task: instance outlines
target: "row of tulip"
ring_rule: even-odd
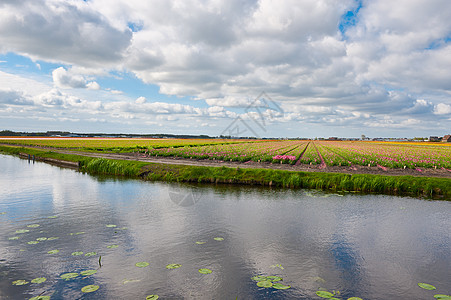
[[[368,166],[380,166],[390,168],[410,168],[415,169],[420,167],[427,168],[451,168],[451,147],[446,145],[416,144],[399,144],[387,143],[328,141],[326,142],[317,142],[320,146],[323,157],[327,155],[326,164],[335,165],[338,163],[345,165],[354,164]]]

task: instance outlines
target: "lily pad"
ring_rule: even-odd
[[[46,253],[50,254],[54,254],[59,253],[59,250],[57,249],[53,250],[51,250]]]
[[[113,224],[109,224],[105,226],[109,228],[114,228],[118,226]]]
[[[284,285],[279,283],[273,283],[272,287],[278,289],[288,289],[292,287],[288,285]]]
[[[79,251],[71,253],[71,255],[76,256],[83,255],[83,252],[82,251]]]
[[[0,215],[5,215],[7,213],[5,212],[0,212]]]
[[[94,256],[98,254],[95,252],[89,252],[84,255],[87,257]]]
[[[348,300],[364,300],[362,298],[358,297],[352,297],[350,298],[346,299]]]
[[[118,248],[120,246],[116,245],[110,245],[108,246],[107,247],[107,248],[112,249]]]
[[[262,281],[266,280],[266,276],[258,275],[257,276],[253,276],[251,279],[258,282],[261,281]]]
[[[31,279],[31,283],[42,283],[46,281],[48,279],[44,277],[38,277],[40,278],[36,278],[32,280]]]
[[[269,266],[272,268],[281,268],[279,269],[284,270],[284,267],[280,264],[277,264]]]
[[[148,295],[146,298],[146,300],[154,300],[159,299],[159,296],[157,295]]]
[[[200,272],[198,273],[204,274],[208,274],[212,273],[212,270],[206,268],[202,268],[198,270]]]
[[[36,296],[29,299],[30,300],[50,300],[50,296]]]
[[[67,273],[63,274],[59,277],[66,280],[67,280],[78,277],[80,275],[77,273]]]
[[[59,216],[50,216],[46,218],[50,219],[54,219],[58,217]]]
[[[206,243],[207,242],[203,242],[197,241],[196,244],[201,245]]]
[[[49,238],[44,237],[40,237],[40,238],[35,239],[38,241],[45,241]]]
[[[169,264],[165,267],[168,269],[176,269],[182,266],[181,264]]]
[[[27,225],[28,228],[36,228],[41,226],[38,224],[30,224],[32,225]]]
[[[59,238],[59,237],[51,237],[46,240],[49,241],[60,239]]]
[[[425,283],[418,283],[418,286],[424,289],[429,290],[436,290],[436,287],[432,285]]]
[[[26,233],[30,231],[31,230],[25,229],[19,229],[21,230],[16,230],[16,233]]]
[[[88,270],[80,272],[80,275],[85,276],[89,276],[94,274],[98,271],[96,270]]]
[[[17,240],[20,238],[16,236],[13,237],[10,237],[9,240]]]
[[[149,263],[148,262],[139,262],[135,264],[135,266],[139,267],[143,268],[141,267],[145,267],[149,266]]]
[[[440,294],[436,294],[435,296],[434,294],[434,298],[438,299],[439,300],[451,300],[451,296],[449,295]]]
[[[274,282],[278,281],[282,281],[284,279],[278,276],[267,276],[266,279],[267,280]]]
[[[126,284],[135,282],[139,282],[142,280],[136,279],[124,279],[123,282],[123,284]]]
[[[97,285],[88,285],[84,287],[81,290],[82,292],[87,293],[93,292],[99,289],[99,286]]]
[[[31,245],[33,244],[37,244],[40,242],[38,241],[30,241],[28,242],[26,243]]]
[[[17,286],[24,285],[30,283],[25,280],[15,280],[17,281],[13,281],[12,284],[15,285],[19,285]]]
[[[214,240],[218,241],[222,241],[225,239],[221,237],[215,237]]]
[[[273,286],[273,283],[271,281],[267,280],[262,280],[264,281],[257,282],[257,286],[261,287],[268,288]]]
[[[316,294],[317,295],[320,297],[325,298],[331,298],[335,295],[331,293],[326,291],[317,291]]]

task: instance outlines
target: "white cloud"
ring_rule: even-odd
[[[135,103],[140,104],[144,104],[146,102],[146,98],[141,96],[142,97],[138,97],[135,101]]]
[[[94,82],[90,82],[86,84],[86,88],[92,90],[98,90],[100,89],[100,85],[97,82],[93,81]]]
[[[67,70],[62,67],[60,67],[52,71],[52,75],[53,81],[56,87],[63,88],[86,88],[92,90],[99,90],[100,86],[97,82],[93,81],[91,82],[87,82],[84,76],[73,72],[71,69]]]
[[[434,114],[439,115],[446,115],[450,116],[451,114],[451,105],[446,104],[442,103],[440,103],[436,105],[434,109]]]

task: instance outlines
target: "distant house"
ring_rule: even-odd
[[[451,142],[451,135],[446,135],[442,138],[442,142]]]
[[[429,141],[432,142],[439,142],[441,139],[437,136],[430,136]]]

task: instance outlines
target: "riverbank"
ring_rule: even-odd
[[[91,174],[103,174],[129,177],[155,181],[168,181],[191,182],[223,184],[235,184],[258,185],[292,188],[299,188],[318,189],[334,191],[341,191],[422,197],[447,200],[451,200],[451,178],[406,176],[369,174],[354,174],[289,170],[243,166],[217,165],[213,166],[199,165],[194,161],[189,164],[182,164],[174,160],[174,163],[141,161],[132,159],[133,157],[118,154],[105,157],[103,154],[91,153],[89,157],[85,154],[68,151],[56,150],[49,151],[31,148],[8,146],[0,146],[0,152],[16,155],[22,153],[28,155],[34,155],[36,159],[53,159],[53,164],[57,164],[56,160],[60,160],[63,167],[64,162],[73,162],[78,164],[79,171]]]

